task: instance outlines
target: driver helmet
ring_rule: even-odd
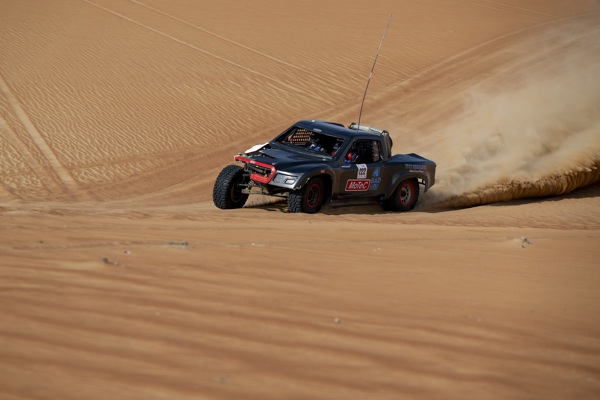
[[[311,132],[309,140],[310,145],[309,143],[308,149],[312,150],[317,151],[321,150],[322,146],[319,143],[319,137],[313,132]]]
[[[345,161],[348,164],[353,162],[356,161],[358,155],[357,153],[349,152],[348,153],[346,156]]]

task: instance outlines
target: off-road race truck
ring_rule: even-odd
[[[416,154],[405,154],[391,155],[392,141],[387,131],[353,123],[349,127],[336,123],[312,120],[304,120],[296,123],[269,142],[255,146],[235,156],[234,160],[243,164],[226,166],[217,177],[213,190],[213,202],[220,209],[242,208],[251,194],[260,194],[287,197],[289,212],[316,213],[326,204],[333,206],[373,204],[381,204],[386,211],[409,211],[415,207],[419,196],[419,183],[427,191],[435,182],[436,163]]]

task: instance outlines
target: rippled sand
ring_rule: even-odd
[[[75,0],[48,1],[0,2],[0,397],[8,399],[147,399],[494,398],[590,399],[600,393],[599,243],[600,237],[600,5],[595,1],[490,1],[348,2],[337,1],[278,2]],[[385,213],[378,207],[328,208],[316,216],[288,214],[284,204],[253,197],[244,209],[225,212],[211,205],[213,179],[238,151],[271,138],[299,118],[356,122],[364,88],[389,13],[394,15],[366,99],[362,122],[390,130],[396,152],[416,152],[438,162],[437,182],[413,213]]]

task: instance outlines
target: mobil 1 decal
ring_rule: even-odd
[[[381,182],[380,171],[380,169],[381,168],[377,167],[373,170],[373,174],[370,180],[370,190],[378,190],[378,187]]]

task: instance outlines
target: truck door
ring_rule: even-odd
[[[382,170],[383,164],[381,154],[381,144],[380,140],[358,139],[353,142],[344,158],[344,164],[341,168],[342,171],[338,189],[338,193],[346,197],[374,197],[385,190],[385,186],[382,180],[384,175]]]

